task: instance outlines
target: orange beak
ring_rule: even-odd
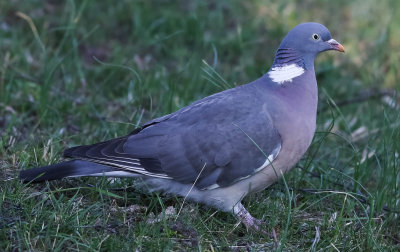
[[[330,44],[332,50],[335,50],[341,52],[345,52],[345,49],[344,48],[340,43],[333,39],[329,39],[331,40],[325,41],[329,44]]]

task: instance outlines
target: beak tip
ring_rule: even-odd
[[[341,52],[345,52],[345,49],[344,48],[340,43],[333,39],[328,40],[327,42],[331,47],[331,49]]]
[[[344,54],[345,50],[344,48],[340,43],[338,46],[338,50],[339,52],[343,52]]]

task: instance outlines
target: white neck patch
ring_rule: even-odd
[[[271,79],[271,80],[279,84],[283,84],[285,82],[292,82],[293,78],[297,77],[301,75],[305,72],[305,69],[299,66],[295,63],[291,64],[277,67],[273,67],[268,73],[268,75]]]

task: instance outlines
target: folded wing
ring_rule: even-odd
[[[252,90],[251,86],[246,88],[245,92],[240,88],[233,89],[208,97],[178,111],[172,114],[151,121],[127,136],[92,145],[75,147],[65,151],[64,156],[71,158],[82,159],[109,166],[121,170],[164,179],[173,179],[181,183],[190,184],[196,182],[195,186],[200,189],[211,189],[228,186],[237,181],[248,177],[269,165],[278,156],[281,146],[281,139],[278,132],[275,128],[268,113],[264,108],[265,103],[260,100],[254,100],[256,90]],[[249,101],[249,103],[238,103],[237,101]]]

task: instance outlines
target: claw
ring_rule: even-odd
[[[268,232],[267,232],[260,227],[264,224],[266,224],[264,222],[258,219],[253,217],[245,208],[241,203],[239,203],[234,206],[233,211],[233,212],[236,216],[245,226],[248,232],[251,229],[260,232],[264,234],[268,234]]]

